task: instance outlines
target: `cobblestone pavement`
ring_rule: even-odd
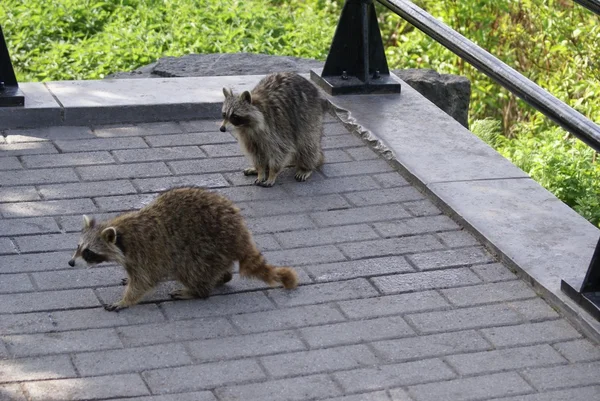
[[[477,241],[446,216],[361,141],[336,123],[328,123],[323,141],[328,163],[306,183],[297,183],[288,171],[272,189],[255,187],[240,171],[247,164],[231,134],[217,132],[214,120],[100,128],[72,127],[4,132],[0,147],[0,399],[55,400],[109,399],[223,401],[239,400],[436,401],[484,400],[569,401],[600,399],[600,348],[585,339],[527,286],[485,251]],[[105,312],[100,303],[115,301],[124,289],[119,284],[125,273],[114,265],[93,269],[67,266],[85,212],[101,218],[144,205],[161,189],[186,184],[209,186],[225,194],[240,206],[269,262],[294,266],[303,284],[295,291],[265,288],[261,282],[235,279],[208,300],[170,301],[166,293],[175,285],[167,282],[141,304],[119,313]]]

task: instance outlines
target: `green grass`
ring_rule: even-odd
[[[192,53],[248,52],[305,57],[325,60],[341,9],[343,0],[99,0],[1,0],[0,17],[19,81],[99,79],[117,71],[129,71],[165,56],[179,56]],[[466,75],[472,82],[470,120],[471,130],[594,224],[600,226],[600,171],[595,152],[578,140],[570,137],[553,123],[397,16],[378,6],[378,13],[390,68],[432,68],[442,73]],[[416,0],[417,4],[510,65],[594,121],[600,120],[600,18],[569,0]]]

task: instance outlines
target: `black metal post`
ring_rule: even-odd
[[[369,93],[400,93],[401,88],[400,83],[389,71],[376,15],[375,7],[372,0],[346,0],[336,30],[323,71],[311,70],[311,79],[331,95]]]
[[[8,49],[1,26],[0,27],[0,107],[13,106],[24,106],[24,93],[19,89],[18,84],[9,55]]]
[[[597,319],[600,320],[600,239],[599,239],[585,277],[581,285],[577,288],[572,284],[564,280],[561,280],[561,290],[580,305]]]

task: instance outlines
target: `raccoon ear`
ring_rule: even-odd
[[[95,220],[93,217],[91,218],[86,215],[83,215],[84,228],[93,228],[95,225]]]
[[[223,87],[223,93],[226,99],[227,98],[228,98],[232,96],[233,95],[232,90],[225,87]]]
[[[101,236],[106,242],[111,243],[116,243],[117,233],[115,227],[107,227],[101,232]]]
[[[249,103],[251,103],[251,95],[249,91],[245,91],[240,95],[241,99]]]

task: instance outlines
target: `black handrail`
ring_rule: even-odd
[[[572,133],[600,153],[600,126],[595,123],[560,100],[491,54],[409,1],[405,0],[376,0],[406,20],[420,30],[465,60],[548,117],[568,131]],[[595,0],[580,0],[581,3],[600,4]]]
[[[573,0],[576,2],[590,10],[600,15],[600,1],[598,0]]]

